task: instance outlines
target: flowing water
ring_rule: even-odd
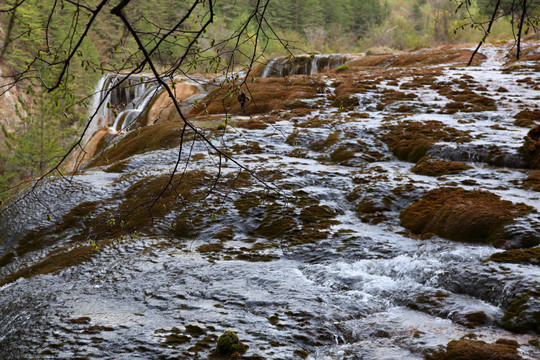
[[[253,254],[270,257],[271,261],[251,262],[232,256],[256,245],[269,243],[254,230],[266,210],[252,210],[249,217],[242,216],[232,203],[242,194],[232,193],[219,199],[227,212],[215,221],[202,209],[208,219],[198,235],[189,241],[168,235],[165,222],[156,224],[156,233],[115,242],[96,251],[89,261],[51,273],[18,279],[0,287],[0,358],[170,359],[206,358],[218,335],[232,328],[249,348],[247,355],[278,359],[419,359],[444,348],[448,342],[465,336],[491,343],[502,337],[519,342],[519,354],[525,359],[540,359],[540,349],[532,344],[533,334],[515,334],[498,326],[508,306],[520,294],[540,290],[540,268],[536,265],[495,263],[485,259],[500,250],[488,245],[460,243],[435,236],[424,240],[405,236],[399,222],[399,211],[429,191],[446,185],[489,191],[506,200],[525,203],[540,211],[539,194],[516,186],[528,176],[520,167],[518,149],[528,129],[513,125],[513,115],[525,106],[536,107],[540,92],[517,81],[526,78],[538,79],[538,72],[502,73],[501,48],[484,48],[487,59],[480,67],[445,68],[436,80],[446,84],[467,75],[486,88],[499,105],[497,111],[452,114],[417,112],[403,115],[404,119],[418,121],[437,120],[470,134],[472,141],[463,144],[439,143],[430,151],[433,157],[466,161],[472,168],[460,174],[437,177],[419,176],[410,171],[413,164],[396,160],[378,135],[381,125],[398,104],[379,111],[375,106],[382,89],[397,89],[411,79],[403,77],[397,83],[381,80],[376,89],[358,94],[359,105],[349,111],[330,106],[324,94],[310,102],[324,105],[307,115],[278,121],[264,129],[229,128],[215,141],[226,147],[257,143],[259,151],[237,150],[234,158],[260,174],[282,174],[271,181],[283,194],[277,201],[298,214],[294,198],[301,196],[331,208],[335,216],[325,238],[296,246],[262,246]],[[91,168],[75,176],[71,184],[56,178],[39,188],[36,193],[0,218],[0,256],[13,250],[26,232],[62,222],[62,217],[81,202],[96,201],[103,210],[114,209],[126,189],[137,180],[153,174],[168,174],[177,157],[176,149],[149,152],[131,157],[121,174]],[[0,279],[45,258],[84,229],[75,224],[52,244],[18,257],[0,269]],[[348,196],[360,187],[359,196],[379,200],[392,195],[392,204],[381,211],[385,216],[382,222],[360,221]],[[310,146],[338,131],[342,141],[326,149],[329,154],[340,145],[361,146],[366,152],[359,152],[345,165],[333,163]],[[444,107],[448,100],[427,86],[416,91],[417,98],[398,103],[423,109]],[[203,142],[194,142],[191,154],[206,154],[202,160],[190,162],[189,169],[216,173],[216,168]],[[217,242],[214,235],[224,229],[235,230],[218,253],[199,252],[200,246]],[[515,167],[494,167],[487,163],[485,151],[495,145]],[[540,229],[538,212],[514,223],[532,232]],[[314,119],[332,119],[321,126],[305,128],[300,125]],[[135,96],[143,104],[153,90],[150,85]],[[229,162],[223,165],[224,175],[234,175],[237,169]],[[332,80],[323,73],[327,93],[333,92]],[[531,310],[540,306],[539,298],[528,299]],[[471,316],[482,313],[481,324],[470,323]],[[265,190],[262,184],[254,182],[249,191]],[[294,144],[284,139],[299,130]],[[380,158],[369,158],[372,152],[384,153]],[[353,117],[351,113],[368,113],[367,117]],[[231,123],[249,118],[236,116]],[[290,155],[299,148],[303,156]],[[502,85],[508,92],[494,92]]]

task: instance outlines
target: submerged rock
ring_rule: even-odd
[[[468,191],[461,188],[443,188],[430,191],[418,202],[411,205],[401,213],[400,218],[402,225],[415,233],[421,234],[432,233],[454,240],[469,242],[494,242],[501,236],[499,232],[516,218],[531,213],[534,209],[524,204],[515,204],[509,201],[500,200],[499,196],[488,192],[480,191]]]
[[[540,291],[530,290],[516,297],[509,305],[504,315],[501,320],[502,327],[510,331],[518,333],[533,333],[540,334]]]

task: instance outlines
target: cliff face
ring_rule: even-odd
[[[20,100],[26,101],[26,97],[23,89],[19,86],[14,86],[11,70],[7,67],[5,59],[0,58],[0,94],[1,98],[0,105],[0,128],[3,124],[9,132],[13,131],[17,124],[21,120],[16,110]],[[2,28],[0,26],[0,51],[4,46],[4,42],[5,34]],[[2,139],[3,135],[0,131],[0,140]],[[9,51],[4,55],[9,57]]]

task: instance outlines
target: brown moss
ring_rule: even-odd
[[[452,174],[456,174],[461,172],[473,168],[469,166],[462,163],[439,160],[433,159],[429,157],[422,157],[411,170],[413,172],[417,174],[431,176],[438,176]]]
[[[534,191],[540,191],[540,171],[530,171],[528,177],[522,184],[523,187],[526,188],[530,189]]]
[[[526,163],[529,168],[540,169],[540,125],[537,125],[528,132],[523,145],[520,150]]]
[[[334,218],[336,213],[329,207],[325,205],[314,205],[303,209],[300,214],[300,218],[303,223],[317,223]]]
[[[121,161],[112,165],[103,170],[108,173],[121,173],[126,169],[129,162],[128,160],[124,160],[126,161]]]
[[[376,55],[366,56],[348,63],[349,69],[344,72],[350,72],[357,71],[359,67],[371,67],[375,66],[382,67],[420,67],[429,65],[446,64],[466,65],[472,54],[472,50],[461,48],[459,46],[448,45],[430,49],[426,49],[422,51],[406,52],[396,54]],[[486,58],[483,54],[476,54],[473,64],[478,65],[480,61]]]
[[[190,216],[185,212],[183,212],[177,216],[171,228],[172,232],[176,237],[181,238],[193,238],[197,236],[198,232],[192,221],[188,216]]]
[[[442,359],[453,360],[515,360],[523,359],[518,354],[517,347],[512,345],[495,343],[491,344],[476,340],[461,339],[451,341],[448,343],[446,352],[442,358]]]
[[[182,174],[175,175],[169,185],[168,184],[171,179],[170,175],[153,176],[139,180],[128,188],[124,194],[124,199],[118,208],[119,216],[125,219],[123,230],[127,232],[139,231],[150,226],[156,218],[162,218],[174,209],[181,209],[182,205],[187,201],[196,201],[204,195],[197,190],[205,188],[210,180],[205,172],[197,171],[189,171]]]
[[[224,247],[223,244],[219,243],[214,243],[212,244],[206,244],[202,245],[197,248],[197,251],[201,253],[216,252],[222,251]]]
[[[302,99],[310,99],[318,96],[318,90],[321,85],[308,76],[299,75],[282,78],[258,78],[248,85],[244,84],[239,88],[233,85],[229,88],[220,88],[216,89],[210,93],[202,100],[200,104],[194,107],[189,114],[191,117],[205,113],[214,114],[250,115],[266,113],[278,109],[286,107],[290,108],[295,100]],[[242,92],[250,95],[250,99],[243,107],[236,97]],[[233,94],[232,98],[229,94]]]
[[[15,257],[15,255],[13,252],[9,252],[0,257],[0,267],[3,267],[10,263]]]
[[[89,165],[89,167],[101,166],[114,163],[134,155],[156,150],[173,148],[180,144],[183,124],[179,122],[164,122],[151,126],[147,126],[130,132],[118,142],[115,146],[111,147],[104,151],[102,155],[92,161]],[[185,138],[193,137],[193,132],[190,130],[186,130]]]
[[[268,121],[264,121],[266,120],[262,118],[248,118],[250,119],[245,119],[239,120],[234,122],[234,125],[241,128],[250,129],[264,129],[268,127]]]
[[[515,120],[514,124],[517,126],[527,127],[531,127],[536,124],[540,123],[540,110],[522,110],[514,116]]]
[[[247,215],[250,209],[260,204],[261,200],[261,199],[257,193],[245,193],[247,194],[242,194],[239,198],[235,200],[234,204],[240,215]]]
[[[188,342],[192,339],[189,336],[181,334],[169,334],[171,335],[167,335],[164,343],[167,345],[174,346],[180,345]]]
[[[22,277],[26,278],[44,274],[55,273],[61,270],[78,265],[90,260],[94,256],[99,253],[93,246],[87,245],[72,248],[68,247],[57,249],[48,254],[45,259],[33,265],[29,266],[7,276],[0,280],[0,286],[1,286],[14,281]],[[103,240],[95,243],[100,247],[108,245],[111,241],[109,240]]]
[[[528,333],[533,332],[540,335],[540,309],[538,305],[540,297],[540,292],[532,290],[515,298],[509,305],[504,315],[501,320],[502,327],[510,331],[518,333]]]
[[[336,131],[330,134],[329,134],[325,140],[313,142],[310,147],[312,150],[317,151],[322,151],[326,150],[330,147],[337,143],[339,140],[341,135],[341,131]]]
[[[215,233],[214,238],[218,239],[221,241],[226,241],[231,240],[233,239],[235,235],[234,231],[234,227],[230,226],[223,229],[216,234]]]
[[[349,108],[354,107],[359,105],[359,101],[357,97],[356,96],[347,94],[348,95],[343,95],[337,96],[334,100],[331,105],[335,107],[342,108]]]
[[[540,247],[525,249],[524,250],[518,249],[513,249],[507,250],[503,252],[496,253],[492,255],[488,258],[488,261],[491,261],[507,263],[514,263],[525,264],[540,265]]]
[[[346,164],[347,161],[355,156],[356,152],[349,150],[350,149],[346,146],[341,146],[335,150],[330,154],[330,158],[332,162],[340,164]]]
[[[523,216],[535,210],[524,204],[515,204],[509,201],[503,201],[495,194],[479,191],[469,191],[459,188],[440,188],[429,192],[418,202],[403,210],[400,216],[401,224],[408,229],[417,234],[433,233],[453,240],[471,242],[493,242],[497,240],[501,229],[519,216]]]
[[[400,160],[416,162],[426,155],[427,152],[436,141],[445,141],[461,143],[471,141],[470,136],[465,132],[449,127],[438,121],[427,121],[423,123],[410,121],[402,121],[395,124],[387,124],[382,126],[382,130],[386,130],[385,134],[381,136],[383,141],[387,143],[394,153]]]

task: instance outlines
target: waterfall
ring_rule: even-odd
[[[309,75],[330,70],[342,65],[351,59],[351,55],[335,54],[330,55],[310,55],[288,56],[271,59],[267,64],[261,76],[262,78],[273,77],[283,77],[293,75]]]
[[[141,115],[154,97],[159,92],[159,87],[155,81],[151,81],[150,77],[144,75],[132,76],[127,81],[123,81],[127,75],[111,74],[106,74],[100,80],[94,92],[90,114],[91,118],[91,122],[83,139],[84,145],[100,129],[104,127],[108,127],[114,132],[120,131],[128,127],[135,122],[137,118]]]

